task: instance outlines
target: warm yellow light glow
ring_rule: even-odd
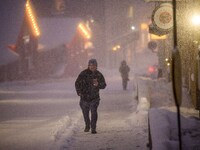
[[[140,25],[142,31],[143,30],[147,30],[148,29],[148,25],[145,23],[143,23]]]
[[[86,49],[93,48],[93,43],[90,41],[89,41],[85,43],[84,48]]]
[[[90,22],[93,23],[94,23],[94,19],[91,19]]]
[[[154,34],[150,34],[151,39],[154,40],[162,40],[167,38],[167,36],[166,35],[160,36]]]
[[[80,23],[78,27],[87,39],[90,39],[91,37],[90,33],[89,32],[85,26],[81,23]]]
[[[192,21],[193,25],[198,26],[196,25],[200,25],[200,15],[195,15],[192,17]]]
[[[116,51],[122,47],[119,45],[117,45],[113,47],[112,50],[115,51]]]
[[[115,46],[119,49],[122,47],[119,45]]]
[[[113,51],[117,51],[117,47],[113,47],[112,49]]]
[[[26,3],[26,14],[32,26],[33,32],[35,36],[39,36],[40,34],[39,28],[36,21],[35,17],[33,13],[33,11],[31,7],[30,1],[28,0]]]

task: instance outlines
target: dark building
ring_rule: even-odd
[[[89,34],[87,26],[88,22],[83,19],[77,17],[75,18],[65,15],[63,16],[59,14],[45,15],[45,11],[48,14],[52,14],[46,10],[42,13],[39,8],[39,4],[43,5],[38,1],[34,1],[34,4],[32,0],[24,1],[17,1],[15,6],[12,0],[7,1],[1,1],[1,5],[3,14],[1,20],[5,20],[2,25],[1,29],[3,34],[1,37],[1,49],[5,50],[5,55],[0,56],[2,57],[1,61],[0,68],[1,71],[0,78],[1,81],[9,80],[22,79],[29,79],[41,77],[50,77],[56,75],[58,71],[58,68],[62,68],[63,72],[70,75],[75,75],[75,72],[68,70],[72,69],[77,71],[87,60],[91,50],[88,45],[91,41],[83,34]],[[74,68],[70,68],[73,66],[74,64]],[[9,53],[10,57],[7,56]],[[80,23],[82,23],[80,28]]]

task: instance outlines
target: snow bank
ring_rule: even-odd
[[[53,143],[51,147],[51,150],[60,149],[64,148],[65,149],[71,141],[72,141],[73,137],[72,135],[79,130],[77,125],[78,125],[79,122],[81,118],[81,114],[79,111],[74,118],[77,118],[73,120],[68,116],[65,116],[62,118],[57,122],[55,130],[54,130],[52,135],[53,135],[54,142]]]
[[[140,78],[137,78],[137,91],[136,95],[137,93],[138,102],[137,107],[135,112],[134,112],[130,115],[128,121],[129,119],[130,124],[136,126],[134,125],[139,126],[147,125],[148,121],[148,111],[150,107],[150,96],[149,85],[147,85],[150,83],[145,80]]]
[[[132,118],[132,123],[141,124],[145,122],[143,121],[149,120],[149,128],[150,132],[151,144],[153,150],[175,150],[179,149],[178,129],[176,108],[175,106],[171,82],[167,82],[166,80],[162,79],[157,80],[153,80],[143,77],[138,77],[138,103],[137,110],[133,116],[135,115],[134,120]],[[197,116],[198,112],[192,107],[190,98],[188,97],[188,93],[183,88],[183,95],[181,109],[180,107],[181,113],[181,120],[182,144],[183,150],[200,149],[200,120],[193,117],[188,116]],[[148,118],[144,118],[147,113],[149,114]],[[137,117],[137,115],[143,115],[144,117]]]
[[[157,109],[153,108],[149,110],[149,119],[150,131],[152,143],[152,149],[155,150],[175,150],[179,149],[178,133],[177,116],[176,112],[171,112],[167,110],[163,109]],[[200,147],[200,142],[199,144],[200,136],[200,120],[198,119],[192,118],[188,118],[181,116],[181,124],[182,142],[182,146],[183,150],[199,149]]]
[[[150,107],[150,103],[149,100],[145,97],[141,97],[140,99],[139,97],[139,102],[137,106],[137,111],[149,112],[148,111]]]
[[[137,82],[138,86],[137,84],[138,90],[137,88],[138,94],[138,101],[137,110],[136,108],[137,112],[139,112],[148,113],[148,111],[150,107],[150,91],[149,87],[150,81],[140,78],[139,79],[138,77]]]
[[[61,138],[62,133],[64,133],[65,129],[71,125],[71,118],[70,120],[69,116],[65,116],[62,118],[56,123],[54,131],[52,133],[54,140],[55,141],[59,140],[60,136]]]

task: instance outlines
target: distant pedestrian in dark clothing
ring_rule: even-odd
[[[106,83],[104,77],[101,72],[100,73],[97,69],[97,63],[96,59],[90,59],[88,63],[88,68],[82,71],[79,75],[75,82],[75,86],[78,96],[80,96],[80,107],[81,107],[85,123],[85,132],[89,132],[89,131],[91,127],[91,133],[93,134],[97,133],[96,130],[96,125],[98,117],[97,108],[98,108],[100,99],[99,92],[100,89],[104,89],[106,87]],[[89,112],[91,112],[91,120],[90,117]]]
[[[125,60],[124,59],[121,63],[120,68],[119,66],[119,71],[121,74],[122,80],[122,84],[123,90],[126,90],[127,88],[127,84],[129,80],[129,75],[130,69]]]

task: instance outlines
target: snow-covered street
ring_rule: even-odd
[[[60,136],[63,131],[68,127],[72,125],[80,116],[79,108],[77,105],[76,97],[74,91],[71,86],[73,85],[73,80],[62,80],[52,81],[48,80],[46,81],[27,81],[29,82],[22,81],[18,82],[2,83],[0,93],[1,97],[0,104],[0,112],[1,116],[0,131],[1,129],[0,135],[1,139],[0,145],[0,149],[50,149],[54,143]]]
[[[116,70],[112,75],[108,73],[105,77],[108,85],[106,89],[101,91],[101,98],[100,105],[98,109],[99,115],[97,126],[97,134],[95,135],[83,132],[84,128],[84,124],[81,111],[79,107],[79,97],[75,94],[74,84],[75,78],[51,80],[35,81],[18,81],[7,83],[1,83],[0,88],[0,115],[1,113],[0,124],[0,149],[5,150],[21,150],[26,149],[33,150],[54,150],[59,149],[63,150],[68,149],[72,150],[85,149],[104,150],[113,149],[117,150],[126,149],[126,150],[137,149],[143,150],[147,149],[146,145],[148,142],[148,136],[147,121],[142,121],[138,122],[133,120],[143,119],[140,117],[148,115],[137,115],[135,112],[137,107],[136,92],[134,85],[133,77],[129,83],[127,92],[122,90],[122,89],[120,76],[116,74]]]
[[[152,140],[153,149],[160,150],[159,146],[164,146],[165,149],[177,149],[178,144],[176,128],[178,124],[174,121],[170,125],[170,120],[174,120],[176,115],[176,110],[172,90],[172,83],[163,78],[153,80],[144,75],[148,64],[140,62],[143,66],[131,68],[130,76],[130,80],[128,84],[128,90],[123,91],[122,88],[121,78],[118,69],[112,69],[98,68],[104,74],[107,84],[106,89],[100,91],[101,99],[98,112],[97,134],[93,134],[84,132],[84,123],[81,110],[79,104],[79,98],[76,93],[74,84],[76,78],[71,78],[51,79],[27,81],[16,81],[0,83],[0,139],[0,150],[89,150],[87,149],[96,150],[145,150],[150,149],[146,146],[149,141],[149,130]],[[182,118],[183,145],[186,150],[190,147],[199,147],[199,119],[187,118]],[[198,111],[194,109],[188,96],[187,90],[183,88],[183,98],[181,108],[181,115],[185,117],[194,116],[198,117]],[[148,129],[148,118],[150,121],[151,127]],[[144,59],[137,60],[143,61]],[[156,139],[160,136],[159,140]]]
[[[200,150],[200,14],[200,0],[42,0],[25,0],[21,1],[7,0],[0,0],[1,9],[0,66],[0,150]]]

